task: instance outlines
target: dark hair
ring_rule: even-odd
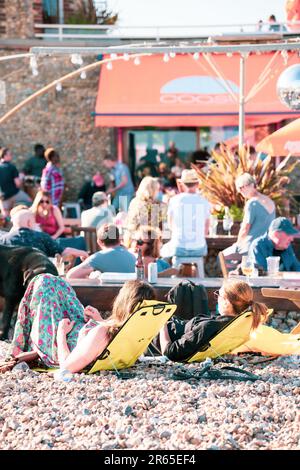
[[[2,159],[6,156],[9,151],[9,149],[4,147],[4,149],[3,147],[0,151],[0,159]]]
[[[104,158],[104,160],[116,161],[117,160],[116,156],[110,154],[106,154]]]
[[[39,157],[44,157],[45,147],[41,144],[38,143],[34,145],[34,150],[35,154]]]
[[[118,227],[114,224],[103,224],[105,225],[101,226],[97,233],[97,240],[98,242],[102,242],[105,246],[105,247],[109,247],[113,246],[118,245],[120,240],[120,236]]]

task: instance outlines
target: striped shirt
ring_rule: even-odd
[[[48,162],[42,173],[41,185],[41,189],[50,193],[53,205],[58,206],[61,201],[64,189],[64,179],[61,170],[50,162]]]

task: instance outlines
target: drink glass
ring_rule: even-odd
[[[243,273],[247,278],[247,282],[249,283],[250,277],[254,270],[254,264],[253,259],[248,257],[249,256],[242,256],[241,268]]]
[[[231,229],[233,225],[233,219],[231,217],[227,216],[226,218],[226,215],[223,219],[223,227],[224,231],[228,231],[228,234],[230,237],[231,233]]]
[[[267,270],[268,276],[273,277],[277,276],[279,272],[280,261],[280,257],[278,256],[267,257]]]

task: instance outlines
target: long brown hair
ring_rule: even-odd
[[[36,214],[37,214],[39,205],[44,196],[45,197],[50,200],[49,209],[53,206],[52,201],[51,194],[47,191],[43,190],[39,190],[36,194],[36,195],[33,201],[31,208],[30,208],[33,213]]]
[[[257,328],[260,324],[266,320],[267,316],[268,310],[265,304],[253,301],[253,290],[246,282],[237,280],[226,280],[223,284],[224,293],[231,305],[233,309],[234,314],[238,315],[247,310],[251,310],[253,318],[252,325],[253,329]]]
[[[109,328],[108,333],[109,337],[113,337],[119,329],[131,315],[140,302],[144,300],[153,300],[156,298],[154,290],[152,286],[145,282],[136,280],[126,282],[120,290],[119,293],[115,299],[113,304],[112,313],[109,320],[113,321],[113,325]]]
[[[135,240],[140,240],[146,242],[141,247],[143,256],[150,256],[154,258],[159,258],[160,256],[161,234],[160,230],[157,228],[145,225],[138,228],[134,235]]]

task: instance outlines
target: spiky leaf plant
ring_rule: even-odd
[[[287,215],[288,207],[295,205],[295,201],[291,192],[287,186],[290,180],[289,176],[299,161],[286,157],[276,169],[272,157],[268,156],[263,160],[257,157],[255,161],[251,161],[249,157],[249,147],[245,147],[237,154],[234,153],[224,145],[217,151],[212,151],[212,162],[209,164],[208,171],[201,169],[193,163],[192,166],[197,172],[202,193],[214,207],[220,207],[221,212],[225,206],[230,207],[243,208],[245,202],[243,198],[236,190],[235,183],[237,177],[246,172],[250,173],[256,179],[258,191],[270,197],[274,202],[276,206],[276,211],[278,215]]]

